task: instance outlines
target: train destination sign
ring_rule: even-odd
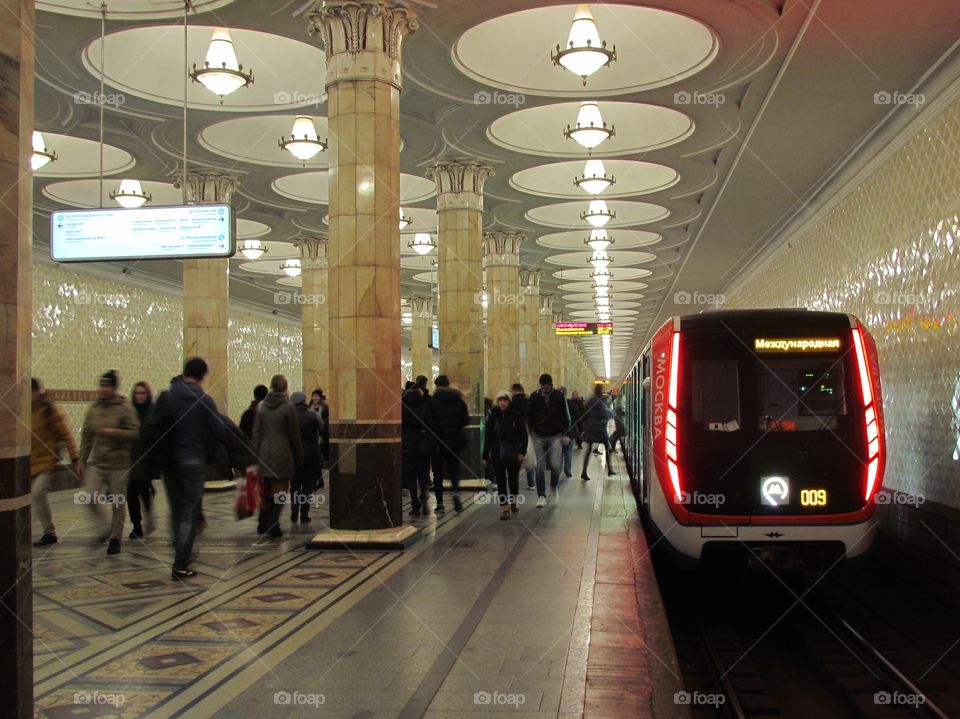
[[[200,204],[196,205],[145,207],[131,209],[115,208],[53,211],[51,215],[51,259],[60,262],[71,262],[140,259],[181,259],[231,257],[235,254],[235,218],[231,206],[222,204]]]
[[[761,352],[831,352],[840,350],[841,342],[839,338],[824,338],[779,338],[775,339],[763,338],[756,338],[754,342],[755,350]]]
[[[613,335],[613,322],[598,322],[594,323],[582,322],[561,322],[555,324],[555,331],[557,336],[576,336],[599,335]]]

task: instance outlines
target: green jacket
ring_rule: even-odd
[[[127,469],[131,463],[131,446],[139,438],[140,428],[139,421],[132,405],[120,394],[108,399],[98,399],[88,410],[81,432],[81,443],[80,456],[83,463],[103,469]],[[98,435],[97,431],[106,428],[115,429],[115,435],[108,437]]]

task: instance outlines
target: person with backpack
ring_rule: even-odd
[[[227,431],[215,402],[203,389],[210,368],[202,358],[194,357],[185,362],[182,374],[172,379],[168,390],[161,393],[148,417],[147,426],[143,432],[146,461],[162,468],[164,484],[171,512],[171,522],[174,539],[174,559],[171,575],[174,580],[190,579],[198,574],[190,566],[197,528],[201,518],[201,507],[205,480],[209,477],[214,442],[225,444]]]
[[[601,444],[607,449],[607,461],[608,475],[615,474],[611,462],[612,456],[607,428],[609,420],[613,418],[613,412],[603,400],[603,389],[601,385],[595,385],[594,394],[586,403],[583,417],[584,435],[584,441],[587,446],[583,461],[581,476],[582,481],[590,481],[587,469],[591,454],[591,449],[594,444]]]
[[[31,487],[31,502],[36,523],[42,528],[42,535],[34,544],[37,548],[57,543],[58,539],[50,508],[48,496],[53,473],[59,463],[61,451],[65,447],[69,455],[73,473],[78,476],[80,456],[78,448],[61,409],[46,398],[40,381],[36,378],[31,379],[31,460],[30,465]]]
[[[99,397],[86,414],[81,432],[80,469],[84,479],[85,491],[81,494],[100,525],[105,522],[100,506],[104,502],[111,505],[111,518],[96,540],[101,543],[109,540],[107,555],[120,553],[125,516],[126,490],[131,467],[131,448],[140,437],[140,424],[132,405],[118,392],[119,377],[115,370],[108,370],[99,378]]]
[[[283,496],[289,493],[291,483],[296,477],[297,468],[303,464],[304,457],[296,411],[287,396],[288,383],[286,377],[278,374],[272,377],[268,394],[258,409],[253,432],[253,448],[259,460],[261,477],[264,484],[264,501],[258,519],[258,534],[268,534],[275,539],[281,537],[280,520]]]
[[[428,517],[430,513],[428,498],[429,474],[429,463],[435,438],[428,424],[428,412],[429,398],[415,383],[407,383],[410,385],[404,392],[401,398],[402,409],[401,424],[401,463],[403,488],[407,490],[411,501],[410,517],[414,518],[419,516]]]
[[[291,395],[291,402],[295,409],[296,417],[303,454],[303,463],[297,468],[291,487],[291,522],[307,523],[311,521],[309,514],[310,505],[313,501],[321,466],[321,451],[320,444],[323,428],[323,421],[320,414],[308,408],[306,393],[296,392]]]
[[[427,418],[428,424],[433,430],[437,441],[437,448],[434,455],[434,490],[437,504],[436,509],[437,514],[444,514],[443,491],[444,468],[450,479],[453,492],[453,503],[455,511],[462,511],[462,503],[459,495],[460,469],[461,461],[459,455],[466,445],[465,429],[469,422],[469,412],[461,390],[450,386],[449,378],[445,375],[439,375],[434,382],[436,389],[429,402]]]
[[[528,437],[524,418],[512,409],[510,393],[502,392],[497,395],[495,405],[489,414],[485,428],[483,459],[485,464],[492,464],[496,478],[501,520],[509,520],[511,512],[518,513],[519,471],[526,452]]]

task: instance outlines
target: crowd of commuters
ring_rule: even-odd
[[[236,424],[222,413],[204,387],[209,371],[202,358],[191,358],[156,398],[147,382],[135,382],[129,402],[120,392],[120,376],[112,369],[99,376],[97,398],[85,415],[78,448],[61,409],[47,399],[39,379],[32,380],[32,442],[31,453],[32,505],[42,533],[35,546],[50,546],[58,541],[47,495],[63,450],[69,454],[72,472],[83,481],[83,491],[74,496],[90,507],[98,544],[107,543],[107,554],[119,554],[127,511],[133,526],[128,538],[141,539],[156,529],[154,479],[162,478],[169,508],[174,547],[173,579],[193,578],[194,540],[205,525],[202,504],[205,482],[254,475],[262,484],[257,533],[280,538],[281,512],[289,503],[291,523],[308,523],[329,463],[329,408],[323,390],[289,393],[287,377],[279,374],[253,389],[253,399]],[[496,484],[501,520],[519,511],[521,470],[537,498],[537,508],[547,506],[547,472],[552,490],[572,475],[573,447],[586,445],[580,479],[588,481],[587,465],[595,444],[606,447],[608,473],[614,474],[610,461],[613,443],[607,432],[609,421],[616,418],[599,386],[586,403],[575,390],[569,398],[564,387],[554,387],[551,375],[542,374],[538,389],[528,396],[520,383],[498,394],[482,418],[481,459]],[[471,417],[464,396],[444,375],[438,375],[430,392],[425,375],[407,384],[401,397],[401,463],[403,487],[411,499],[410,517],[429,517],[431,484],[438,516],[445,512],[444,481],[449,480],[453,509],[461,512],[460,482]]]

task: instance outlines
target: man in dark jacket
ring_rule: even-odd
[[[566,401],[562,394],[554,389],[551,375],[544,373],[539,378],[540,390],[531,394],[527,410],[527,423],[530,430],[537,459],[536,478],[538,498],[536,506],[540,509],[546,505],[545,475],[548,465],[551,475],[551,487],[555,489],[559,485],[562,447],[569,443],[570,439],[567,435],[570,425]]]
[[[239,423],[239,427],[248,438],[252,438],[253,428],[256,415],[256,411],[258,406],[266,396],[268,392],[268,388],[262,384],[256,386],[253,391],[254,398],[249,407],[243,412]]]
[[[405,390],[402,396],[401,444],[402,450],[402,475],[403,487],[408,491],[411,502],[410,517],[429,516],[428,496],[430,448],[435,445],[434,437],[428,425],[428,414],[429,398],[418,385],[411,383],[411,387]]]
[[[427,415],[428,423],[434,434],[438,447],[435,457],[434,468],[434,490],[437,503],[436,512],[441,515],[445,510],[443,499],[443,481],[445,468],[452,484],[454,509],[459,512],[463,507],[459,496],[460,462],[459,454],[465,446],[464,428],[469,424],[469,412],[461,391],[451,387],[447,375],[439,375],[434,382],[436,389],[429,402]]]
[[[291,487],[291,522],[297,522],[298,518],[301,523],[310,522],[309,511],[311,504],[316,501],[314,492],[321,465],[320,441],[323,423],[319,413],[313,411],[308,407],[306,393],[296,392],[291,395],[291,402],[295,408],[303,454],[303,463],[297,469]]]
[[[528,400],[523,385],[519,383],[514,383],[511,387],[511,408],[526,424],[527,416]],[[528,489],[535,489],[536,463],[536,458],[528,433],[528,447],[521,468],[526,474],[527,486]]]
[[[189,568],[195,535],[195,530],[200,513],[204,483],[209,471],[208,463],[211,440],[226,442],[226,430],[214,400],[204,392],[202,386],[209,371],[206,362],[200,358],[191,358],[185,363],[182,375],[173,379],[169,389],[161,394],[148,420],[148,427],[144,431],[144,443],[147,452],[162,444],[163,477],[171,512],[175,550],[172,573],[173,579],[183,579],[196,576],[196,572]]]

